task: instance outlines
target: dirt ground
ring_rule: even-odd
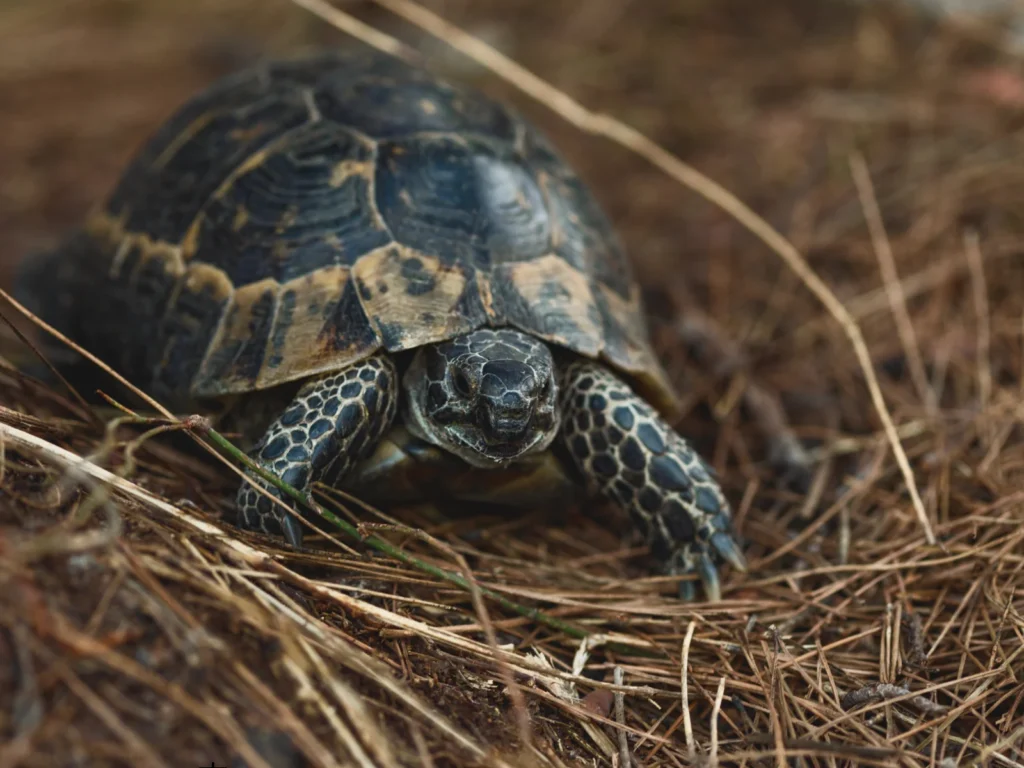
[[[587,501],[557,515],[543,508],[513,517],[419,507],[392,512],[403,528],[381,527],[382,538],[451,572],[468,567],[482,587],[590,633],[589,639],[351,542],[302,555],[222,524],[238,477],[180,435],[162,433],[139,442],[140,426],[103,424],[67,395],[0,369],[0,766],[354,765],[373,766],[621,765],[620,740],[635,765],[1024,765],[1024,444],[1024,262],[1022,258],[1024,69],[992,28],[939,26],[911,12],[809,0],[440,2],[423,4],[488,42],[591,109],[616,116],[728,189],[788,238],[859,326],[914,481],[923,521],[853,349],[839,323],[779,256],[727,214],[637,155],[579,129],[370,0],[348,0],[337,7],[421,50],[435,70],[513,102],[545,131],[592,186],[626,242],[648,300],[652,333],[686,407],[677,425],[709,458],[734,506],[751,572],[723,571],[723,602],[680,602],[669,578],[651,576],[647,554],[615,511]],[[284,0],[0,1],[0,283],[6,286],[23,255],[54,243],[108,192],[135,148],[184,98],[208,82],[260,56],[349,40],[304,9]],[[775,395],[813,460],[805,483],[780,476],[742,392],[749,381]],[[741,351],[732,365],[710,366],[685,332],[693,317],[711,318]],[[112,496],[62,477],[62,448],[126,479]],[[384,524],[393,518],[348,503],[351,519]],[[5,360],[24,361],[25,348],[7,332]],[[617,670],[622,677],[622,712],[613,703]]]

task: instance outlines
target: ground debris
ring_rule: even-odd
[[[927,715],[941,715],[948,711],[948,707],[937,704],[923,696],[911,696],[911,692],[907,687],[886,683],[875,683],[845,694],[841,700],[842,709],[849,710],[871,703],[907,697],[904,703]]]

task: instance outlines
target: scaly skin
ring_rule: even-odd
[[[727,501],[705,462],[651,407],[605,367],[589,361],[570,364],[562,378],[563,423],[561,437],[573,461],[593,489],[627,510],[650,544],[653,553],[671,574],[697,573],[710,599],[719,600],[721,589],[714,560],[716,554],[742,570],[746,566],[730,532],[731,514]]]
[[[481,471],[497,471],[524,457],[544,450],[558,434],[590,489],[626,509],[667,573],[698,574],[710,599],[719,600],[721,592],[716,562],[724,560],[742,570],[746,566],[731,533],[731,511],[706,462],[639,395],[603,365],[592,361],[573,362],[559,375],[549,350],[543,342],[518,330],[479,330],[446,342],[421,348],[406,372],[401,394],[395,364],[382,352],[339,372],[309,380],[266,432],[252,454],[255,459],[304,494],[316,480],[339,486],[356,463],[370,455],[393,424],[400,394],[404,399],[404,424],[415,436],[458,456]],[[296,549],[302,545],[302,526],[298,520],[245,481],[237,494],[243,527],[284,535]],[[684,597],[693,597],[691,581],[680,582]]]
[[[378,354],[357,363],[342,371],[312,379],[303,386],[287,409],[271,425],[253,451],[253,458],[297,490],[307,494],[313,482],[337,483],[357,461],[370,453],[393,422],[398,400],[398,377],[393,363],[386,355]],[[284,536],[293,547],[301,548],[303,534],[301,523],[246,481],[242,483],[236,498],[242,527]],[[277,490],[252,477],[276,497],[281,498]]]

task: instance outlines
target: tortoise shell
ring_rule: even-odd
[[[516,114],[477,93],[448,85],[426,72],[381,54],[332,53],[266,64],[226,78],[184,104],[141,149],[109,199],[72,242],[76,291],[86,284],[106,299],[81,310],[81,337],[120,359],[122,371],[159,393],[203,399],[263,389],[343,367],[383,348],[396,353],[486,326],[512,326],[584,356],[602,359],[632,377],[646,395],[665,408],[676,402],[663,371],[651,351],[640,296],[625,255],[603,212],[579,179],[538,132]]]

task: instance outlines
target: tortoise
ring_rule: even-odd
[[[732,534],[730,507],[712,470],[667,420],[677,399],[651,345],[640,293],[622,246],[598,202],[544,136],[516,112],[474,90],[448,84],[426,70],[383,54],[334,50],[269,61],[225,77],[184,103],[139,150],[106,202],[56,248],[28,262],[20,283],[42,317],[173,409],[226,405],[254,435],[253,458],[304,493],[317,481],[339,486],[429,492],[518,504],[570,485],[620,505],[646,539],[660,567],[671,574],[697,573],[711,600],[721,595],[717,567],[723,560],[742,570],[745,562]],[[303,545],[303,523],[277,503],[278,491],[250,475],[236,494],[240,527],[283,536],[295,549]]]

